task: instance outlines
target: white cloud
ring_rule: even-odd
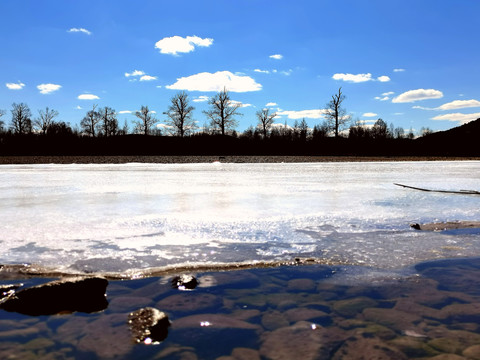
[[[403,72],[406,70],[402,68],[396,68],[392,70],[394,71],[392,72]]]
[[[459,122],[462,124],[464,124],[476,119],[480,118],[480,113],[465,114],[459,113],[451,113],[449,114],[439,115],[432,118],[432,120],[442,120]]]
[[[126,72],[125,75],[125,77],[132,77],[141,76],[145,75],[145,72],[140,70],[134,70],[133,72],[129,73]]]
[[[390,100],[390,97],[388,96],[384,96],[382,97],[378,96],[374,98],[377,100],[382,101]]]
[[[281,74],[288,76],[292,74],[291,73],[294,71],[291,69],[285,71],[281,71]]]
[[[287,124],[283,123],[273,123],[271,126],[272,129],[282,130],[284,129],[288,129],[292,130],[293,128]]]
[[[174,84],[166,86],[166,88],[176,90],[201,91],[209,92],[210,91],[222,91],[225,87],[228,91],[237,92],[241,92],[258,91],[262,89],[262,85],[255,82],[255,80],[248,76],[239,76],[227,71],[219,71],[215,73],[210,73],[206,72],[200,73],[186,77],[179,78]]]
[[[392,91],[388,92],[382,93],[382,96],[390,96],[394,94],[394,93],[395,92]]]
[[[267,107],[271,107],[278,106],[278,104],[274,102],[270,102],[265,105]]]
[[[377,77],[377,80],[381,82],[389,82],[391,80],[390,77],[389,77],[385,75]]]
[[[132,112],[133,111],[125,110],[121,110],[123,111],[119,111],[118,114],[131,114]]]
[[[157,80],[157,77],[156,76],[144,75],[140,77],[140,81],[150,81]]]
[[[174,36],[172,37],[167,37],[160,40],[155,44],[155,48],[159,49],[162,54],[178,55],[180,53],[188,53],[194,51],[196,46],[204,47],[208,47],[212,45],[214,40],[210,38],[205,38],[203,39],[197,36],[188,36],[184,38],[179,36]]]
[[[333,80],[339,80],[356,83],[364,82],[373,80],[371,75],[370,73],[362,74],[352,74],[337,73],[332,76]]]
[[[441,91],[433,89],[418,89],[414,90],[410,90],[399,95],[392,100],[393,103],[406,103],[424,100],[431,99],[435,99],[442,98],[443,94]]]
[[[268,70],[254,69],[254,73],[255,72],[261,73],[268,74],[271,72]]]
[[[78,105],[74,108],[77,110],[81,110],[84,109],[80,106]]]
[[[75,33],[78,32],[83,33],[89,35],[93,34],[88,30],[84,28],[72,28],[67,31],[71,33],[73,32]]]
[[[198,96],[198,97],[193,99],[194,102],[205,102],[209,100],[209,97],[205,95],[200,95],[202,96]]]
[[[99,97],[93,94],[82,94],[77,97],[77,98],[81,100],[93,100],[100,99]]]
[[[372,112],[368,112],[366,113],[365,113],[361,116],[366,117],[376,117],[378,114]]]
[[[37,88],[40,92],[42,94],[49,94],[60,89],[62,87],[61,85],[48,83],[49,84],[41,84],[37,86]]]
[[[279,54],[273,54],[275,55],[270,55],[269,57],[276,60],[281,60],[283,57],[283,55]]]
[[[285,110],[277,112],[277,115],[281,116],[285,115],[286,116],[290,119],[301,119],[303,118],[318,119],[323,117],[325,113],[325,109],[314,109],[310,110],[306,110],[294,111]]]
[[[19,90],[23,89],[24,86],[25,88],[25,84],[20,82],[16,83],[7,83],[5,84],[8,89],[13,90]]]
[[[480,101],[472,99],[470,100],[456,100],[442,105],[437,108],[439,110],[450,110],[463,108],[476,107],[480,107]]]
[[[239,101],[233,100],[230,101],[232,105],[238,105],[236,104],[241,105],[239,106],[243,108],[253,106],[252,104],[247,103],[243,103]]]

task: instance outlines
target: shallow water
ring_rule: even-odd
[[[95,273],[132,271],[140,275],[145,269],[213,264],[252,263],[263,261],[289,261],[296,257],[314,258],[321,262],[363,265],[396,273],[403,268],[428,259],[473,256],[480,256],[480,239],[478,230],[435,233],[413,231],[408,224],[435,221],[478,220],[480,216],[479,196],[428,193],[401,188],[393,183],[445,190],[478,189],[480,162],[476,161],[456,162],[291,163],[285,164],[141,164],[3,165],[0,169],[0,210],[2,221],[0,264],[30,263],[62,271]]]
[[[454,359],[476,359],[480,353],[480,259],[462,259],[418,264],[411,277],[357,285],[341,285],[331,279],[347,268],[318,265],[221,272],[197,273],[198,287],[188,292],[171,288],[171,277],[156,277],[125,281],[110,281],[107,290],[108,308],[101,312],[90,314],[80,313],[45,316],[28,316],[0,310],[0,358],[43,359],[205,359],[231,360],[252,359],[390,359],[423,359],[441,355]],[[165,339],[151,344],[135,341],[127,321],[130,313],[144,307],[154,307],[166,313],[171,323]],[[23,279],[25,288],[49,279]]]

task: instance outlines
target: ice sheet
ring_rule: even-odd
[[[447,257],[476,256],[480,254],[480,233],[474,230],[441,233],[414,231],[408,225],[413,222],[480,220],[480,196],[428,193],[397,187],[392,183],[402,183],[420,187],[457,190],[462,189],[480,190],[480,161],[456,162],[375,162],[256,164],[211,164],[5,165],[0,167],[1,264],[32,263],[56,268],[86,271],[120,271],[178,264],[196,264],[291,259],[298,256],[341,261],[350,264],[371,266],[386,269],[397,268],[424,260]]]

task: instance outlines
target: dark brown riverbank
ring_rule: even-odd
[[[462,157],[408,156],[305,156],[194,156],[187,155],[183,156],[0,156],[0,164],[88,164],[90,163],[101,164],[142,163],[162,163],[167,164],[180,163],[209,163],[217,161],[228,163],[279,163],[322,162],[362,162],[385,161],[453,161],[480,160],[480,157]]]

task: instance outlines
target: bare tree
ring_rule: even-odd
[[[135,112],[135,116],[139,118],[139,120],[135,121],[134,120],[135,126],[135,131],[136,133],[140,133],[145,135],[149,135],[151,132],[151,127],[157,122],[156,118],[151,114],[153,113],[149,110],[148,106],[141,106],[141,110]]]
[[[117,135],[118,131],[118,122],[115,110],[109,107],[105,107],[99,110],[100,126],[102,134],[105,137]]]
[[[209,105],[211,106],[211,110],[202,112],[211,120],[211,125],[215,128],[220,129],[221,134],[225,135],[226,131],[232,130],[237,126],[237,122],[234,118],[234,116],[239,116],[244,115],[236,111],[243,105],[240,103],[234,102],[230,99],[228,91],[224,87],[224,90],[219,92],[209,100]]]
[[[4,125],[5,125],[4,121],[0,120],[0,133],[2,133],[6,130],[4,130]],[[0,109],[0,119],[4,114],[5,116],[5,110]]]
[[[90,136],[95,137],[96,135],[96,129],[98,124],[100,120],[100,114],[95,110],[97,106],[98,105],[93,105],[91,110],[87,112],[86,116],[82,119],[80,124],[82,131]]]
[[[35,119],[33,124],[35,128],[42,132],[43,135],[45,135],[50,126],[54,124],[54,119],[59,115],[58,111],[51,109],[48,108],[50,107],[46,107],[45,111],[43,110],[38,110],[39,113],[39,117]]]
[[[15,134],[27,134],[31,133],[32,129],[31,112],[27,104],[21,103],[18,104],[13,102],[11,111],[12,115],[11,128]]]
[[[264,138],[266,138],[269,131],[274,121],[274,119],[277,115],[277,113],[270,113],[270,109],[266,108],[263,109],[258,111],[257,110],[256,114],[258,121],[258,126],[262,128]]]
[[[189,105],[188,93],[182,92],[178,92],[175,96],[171,98],[171,103],[169,107],[167,112],[163,113],[168,116],[167,125],[171,126],[174,133],[178,136],[183,137],[191,132],[197,128],[196,124],[192,117],[193,113],[194,107]]]
[[[341,106],[343,101],[345,100],[345,96],[341,93],[341,87],[340,87],[337,94],[332,95],[332,99],[326,106],[325,113],[325,117],[331,128],[334,130],[335,138],[339,137],[339,130],[343,128],[348,122],[349,118],[346,114],[346,110]]]

